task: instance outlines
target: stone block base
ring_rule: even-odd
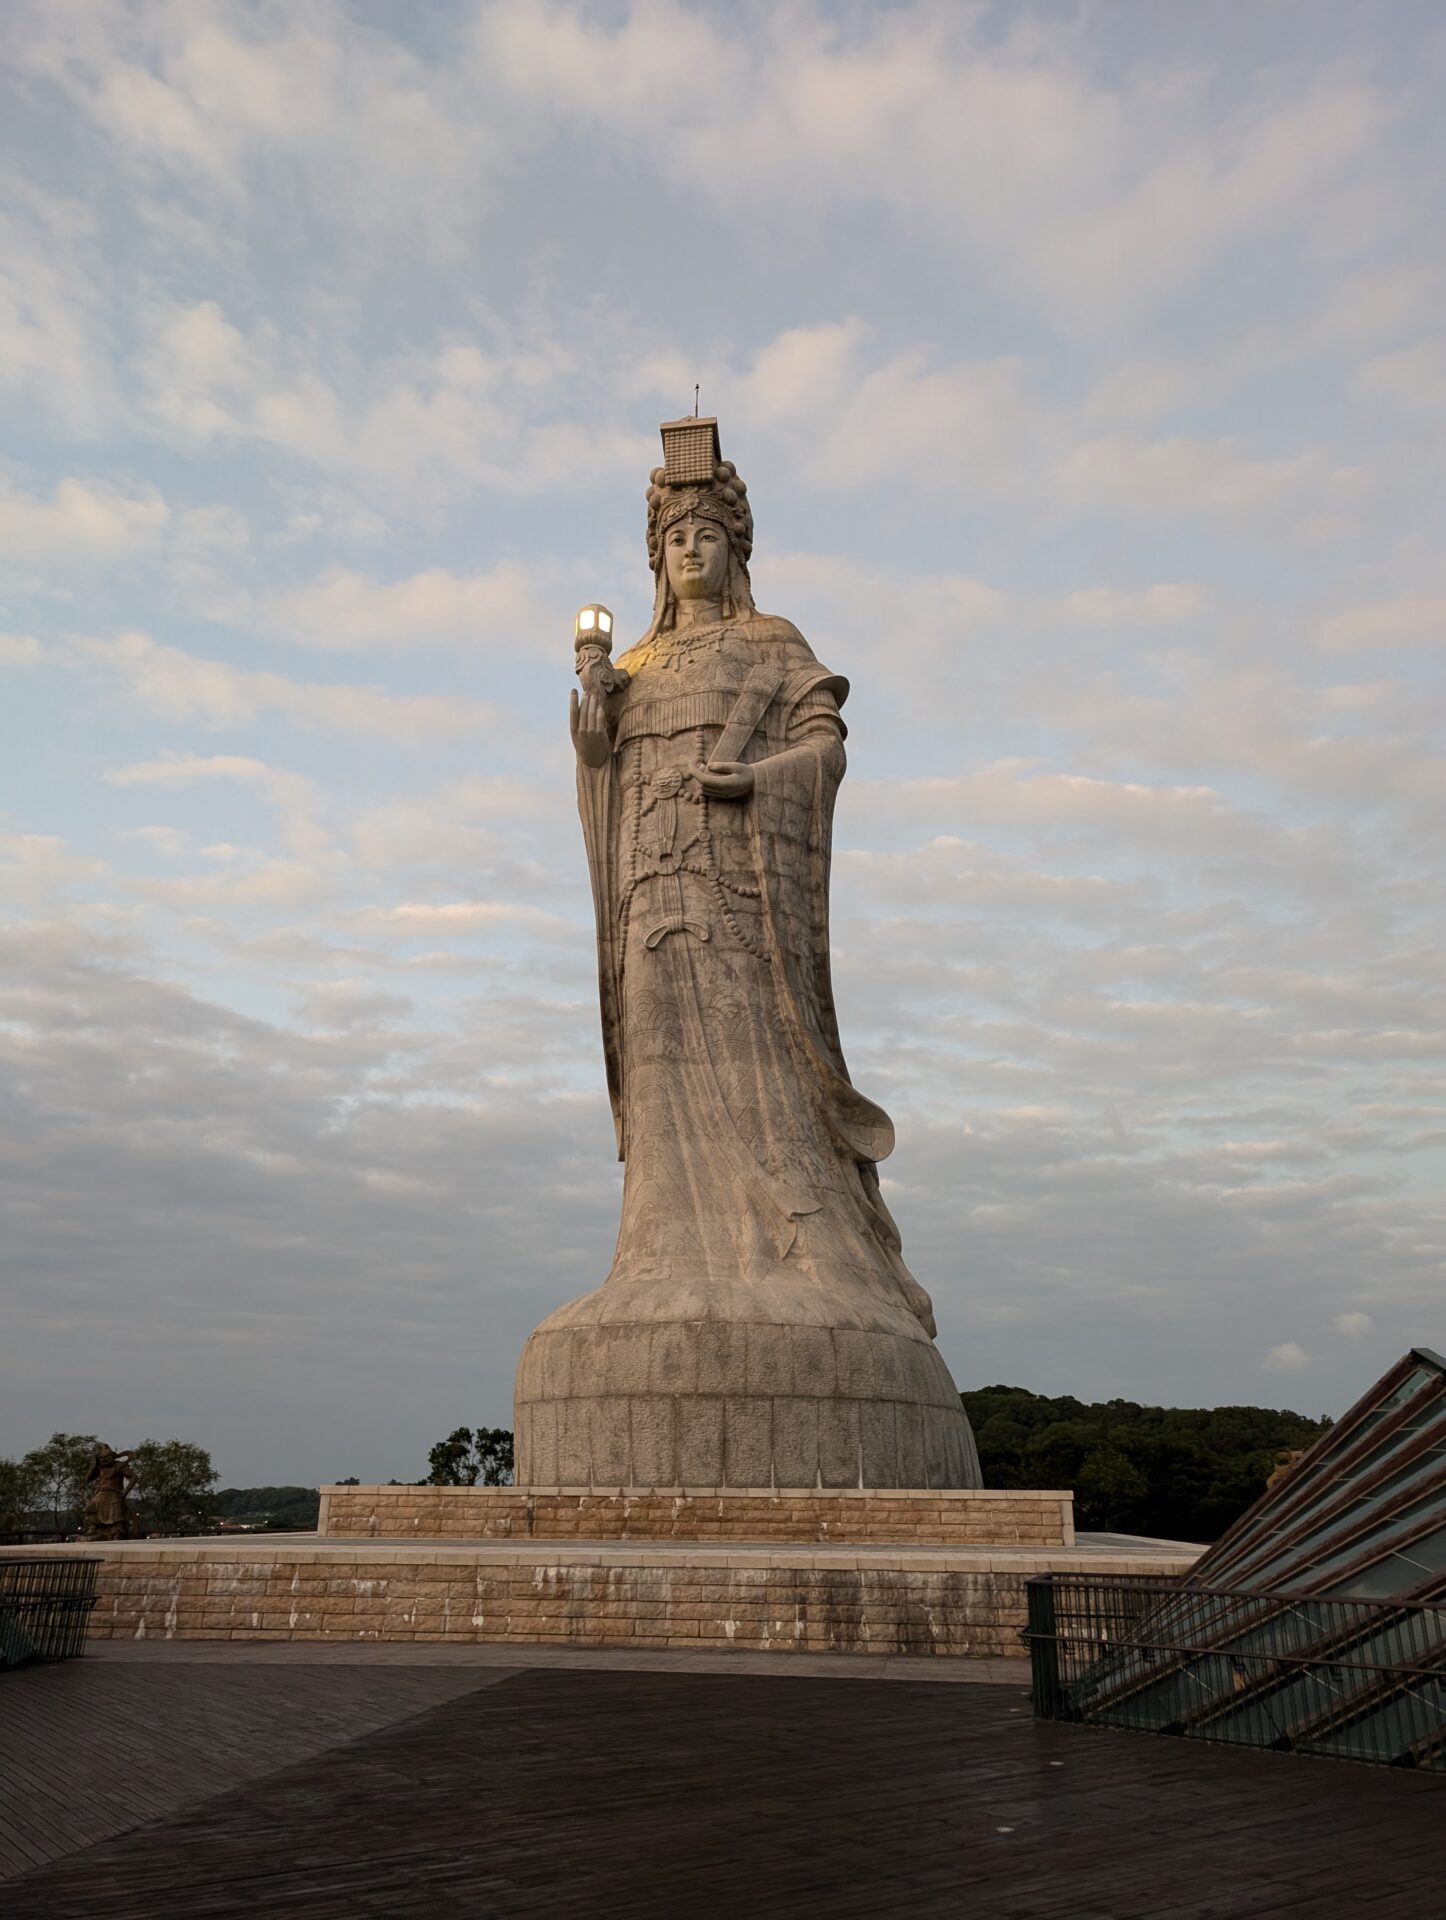
[[[330,1642],[381,1641],[492,1642],[613,1647],[1016,1657],[1026,1616],[1025,1581],[1039,1570],[1177,1573],[1189,1566],[1194,1553],[1002,1552],[804,1548],[721,1553],[696,1546],[651,1547],[480,1546],[440,1548],[310,1540],[278,1544],[212,1539],[115,1543],[97,1549],[103,1564],[91,1630],[95,1637]]]
[[[748,1319],[630,1321],[627,1291],[610,1284],[554,1313],[529,1337],[519,1363],[513,1404],[518,1481],[532,1485],[883,1488],[974,1488],[981,1482],[977,1451],[953,1380],[935,1344],[901,1311],[901,1328],[756,1322]]]
[[[599,1489],[336,1485],[322,1488],[318,1532],[327,1537],[466,1540],[473,1539],[794,1542],[1064,1548],[1073,1544],[1072,1495],[1066,1491],[958,1489],[945,1491],[679,1488]]]

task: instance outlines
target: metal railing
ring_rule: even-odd
[[[0,1671],[32,1662],[51,1662],[80,1656],[84,1650],[89,1614],[95,1604],[100,1558],[0,1559]]]
[[[1039,1717],[1446,1772],[1446,1602],[1369,1602],[1304,1595],[1190,1588],[1165,1579],[1053,1574],[1028,1581],[1029,1624],[1023,1635],[1031,1654],[1034,1710]]]

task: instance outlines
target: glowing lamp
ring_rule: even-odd
[[[593,604],[580,608],[575,621],[575,643],[588,642],[598,642],[606,649],[610,649],[613,626],[613,617],[610,611],[602,605]]]

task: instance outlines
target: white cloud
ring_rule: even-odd
[[[1219,792],[1207,786],[1184,787],[1109,780],[1090,775],[1044,772],[1012,760],[958,776],[857,783],[855,790],[880,817],[916,823],[950,820],[975,826],[1028,825],[1040,828],[1097,829],[1116,845],[1156,845],[1177,856],[1196,851],[1243,850],[1258,843],[1267,830],[1262,822],[1236,812]]]
[[[1372,1329],[1374,1324],[1371,1315],[1360,1311],[1347,1311],[1337,1315],[1334,1322],[1335,1330],[1346,1337],[1354,1340],[1364,1338]]]
[[[461,900],[446,902],[403,902],[384,909],[366,909],[354,916],[354,925],[367,931],[387,933],[402,939],[462,934],[510,926],[551,939],[563,939],[576,944],[580,930],[580,924],[516,901]]]
[[[472,220],[496,133],[469,97],[467,78],[449,59],[428,65],[393,36],[359,26],[326,0],[298,9],[256,10],[219,0],[200,10],[182,3],[100,11],[61,0],[31,8],[15,49],[24,66],[59,85],[109,139],[114,153],[149,185],[162,177],[170,190],[205,206],[219,202],[233,223],[279,170],[289,184],[275,199],[271,218],[305,235],[305,209],[323,208],[365,241],[418,246],[423,252],[451,258]]]
[[[305,1025],[331,1031],[344,1031],[390,1027],[414,1011],[413,1001],[405,995],[378,990],[370,981],[344,978],[310,982],[297,998],[297,1016]],[[430,1190],[440,1198],[443,1192],[433,1183]],[[373,1170],[374,1179],[380,1170]]]
[[[44,650],[38,640],[32,635],[10,632],[0,632],[0,666],[25,666],[37,664],[44,658]]]
[[[1319,629],[1319,641],[1328,650],[1342,650],[1439,645],[1446,637],[1446,598],[1435,596],[1394,599],[1349,607],[1324,619]]]
[[[1098,587],[1078,588],[1062,596],[1053,607],[1055,618],[1088,626],[1166,625],[1190,619],[1200,612],[1205,597],[1199,585],[1181,582],[1165,582],[1138,588]]]
[[[144,633],[130,632],[111,640],[93,639],[75,643],[75,656],[117,676],[143,711],[171,721],[194,721],[211,728],[245,728],[267,713],[277,713],[302,728],[378,736],[415,746],[497,730],[501,723],[497,710],[489,703],[465,697],[390,693],[380,688],[342,683],[302,683],[271,671],[242,669],[156,642]]]
[[[641,165],[734,229],[786,236],[844,206],[895,222],[966,276],[986,273],[1072,330],[1111,324],[1189,289],[1237,245],[1330,234],[1348,205],[1359,220],[1394,204],[1372,161],[1390,103],[1362,78],[1304,67],[1227,96],[1185,58],[1111,61],[1085,35],[1054,21],[1046,34],[1021,16],[999,35],[974,11],[918,5],[842,15],[819,4],[743,9],[723,23],[675,0],[641,0],[606,17],[578,5],[481,5],[427,54],[329,4],[260,14],[232,3],[94,11],[53,1],[28,8],[16,50],[22,68],[50,79],[108,140],[120,163],[196,207],[220,206],[233,224],[274,177],[288,182],[269,215],[291,236],[311,238],[305,215],[320,212],[348,237],[355,273],[374,268],[381,251],[455,262],[499,182],[567,141]]]
[[[883,208],[974,268],[985,263],[1033,303],[1045,302],[1065,327],[1108,323],[1192,285],[1230,246],[1309,222],[1324,229],[1334,189],[1364,190],[1362,159],[1381,125],[1386,105],[1370,86],[1337,75],[1317,76],[1212,117],[1202,76],[1181,63],[1091,72],[1087,42],[1067,32],[1042,36],[1024,20],[992,46],[974,13],[910,6],[844,21],[813,6],[769,13],[764,31],[742,37],[674,3],[632,7],[614,24],[586,18],[573,8],[487,9],[480,17],[481,45],[518,99],[613,146],[640,142],[665,157],[669,172],[715,200],[723,216],[787,229],[839,202]]]
[[[807,484],[831,493],[892,486],[929,504],[941,498],[1038,508],[1041,501],[1070,516],[1221,522],[1243,532],[1268,526],[1312,538],[1356,514],[1371,485],[1368,472],[1316,446],[1279,456],[1261,451],[1240,435],[1188,433],[1143,434],[1132,426],[1103,432],[1099,390],[1072,400],[1045,396],[1035,370],[1017,357],[950,361],[920,346],[882,354],[863,323],[851,319],[789,330],[761,348],[745,371],[715,370],[723,407],[772,450],[801,461]],[[1191,610],[1178,596],[1155,608],[1156,617]]]
[[[47,499],[26,494],[0,479],[0,552],[30,565],[53,558],[71,562],[125,555],[154,543],[164,531],[171,516],[166,502],[153,487],[135,491],[104,481],[66,478],[58,482]]]
[[[282,820],[287,844],[293,853],[310,859],[330,852],[330,837],[319,819],[320,795],[315,783],[307,777],[246,756],[222,755],[169,754],[155,760],[116,769],[107,776],[117,786],[149,786],[181,790],[205,782],[238,782],[261,787]]]
[[[148,847],[164,858],[172,859],[181,857],[190,851],[192,836],[185,830],[167,824],[152,823],[121,830],[125,837]]]
[[[510,886],[555,884],[553,869],[540,855],[539,835],[553,848],[560,829],[571,835],[575,802],[565,783],[494,774],[473,774],[429,792],[393,794],[380,803],[368,803],[351,824],[351,846],[359,862],[371,872],[439,873],[458,888],[503,858],[511,856]]]
[[[542,621],[530,574],[516,563],[504,562],[487,574],[459,575],[436,567],[395,582],[382,582],[340,567],[305,586],[274,596],[265,610],[274,627],[316,646],[338,650],[351,647],[396,646],[436,639],[469,642],[482,649],[513,647]]]
[[[68,436],[90,440],[112,424],[119,410],[108,363],[104,281],[98,254],[94,213],[80,201],[46,194],[19,167],[6,171],[5,205],[0,208],[0,394],[18,418],[40,417]]]
[[[284,333],[269,320],[242,331],[213,300],[154,309],[136,365],[143,413],[159,436],[192,447],[254,444],[323,470],[384,503],[390,513],[416,513],[479,486],[523,494],[554,486],[575,490],[606,475],[647,469],[648,445],[619,415],[614,382],[583,346],[566,347],[537,328],[517,337],[496,328],[444,337],[429,347],[370,361],[299,332]]]
[[[292,371],[281,364],[284,350],[276,327],[265,322],[249,338],[229,321],[217,303],[209,301],[157,311],[152,317],[138,365],[144,396],[159,426],[187,442],[198,443],[249,437],[333,467],[345,462],[349,434],[337,393],[319,373],[305,366]]]
[[[1311,1364],[1310,1355],[1295,1342],[1284,1342],[1270,1349],[1261,1362],[1262,1370],[1281,1373],[1295,1373],[1309,1370]]]
[[[0,875],[6,900],[13,906],[37,912],[65,912],[65,896],[75,889],[110,877],[106,862],[75,847],[59,835],[0,831]]]
[[[270,858],[257,849],[221,843],[202,850],[206,856],[220,863],[216,870],[159,878],[141,883],[137,891],[149,902],[193,917],[197,912],[283,913],[316,913],[331,907],[338,892],[324,862],[313,859]]]
[[[1365,389],[1413,412],[1438,410],[1446,406],[1446,340],[1436,336],[1369,359],[1361,369],[1360,380]]]
[[[1075,513],[1097,512],[1103,507],[1150,517],[1218,517],[1244,527],[1288,517],[1316,535],[1340,515],[1353,512],[1369,484],[1365,471],[1337,461],[1322,449],[1312,448],[1283,457],[1260,457],[1239,437],[1173,434],[1152,440],[1123,432],[1079,442],[1061,451],[1054,477],[1061,505]]]

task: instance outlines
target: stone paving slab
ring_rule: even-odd
[[[1433,1920],[1438,1910],[1442,1782],[1359,1767],[1035,1722],[1013,1687],[943,1688],[815,1679],[784,1687],[751,1675],[519,1670],[479,1690],[473,1665],[470,1690],[8,1883],[1,1902],[7,1920],[409,1920],[528,1915],[968,1915],[970,1920],[1358,1920]],[[89,1679],[189,1682],[197,1699],[224,1677],[212,1664],[76,1666]],[[355,1670],[333,1665],[324,1678],[340,1685]],[[413,1686],[438,1673],[392,1673]],[[256,1664],[229,1676],[255,1684]]]

